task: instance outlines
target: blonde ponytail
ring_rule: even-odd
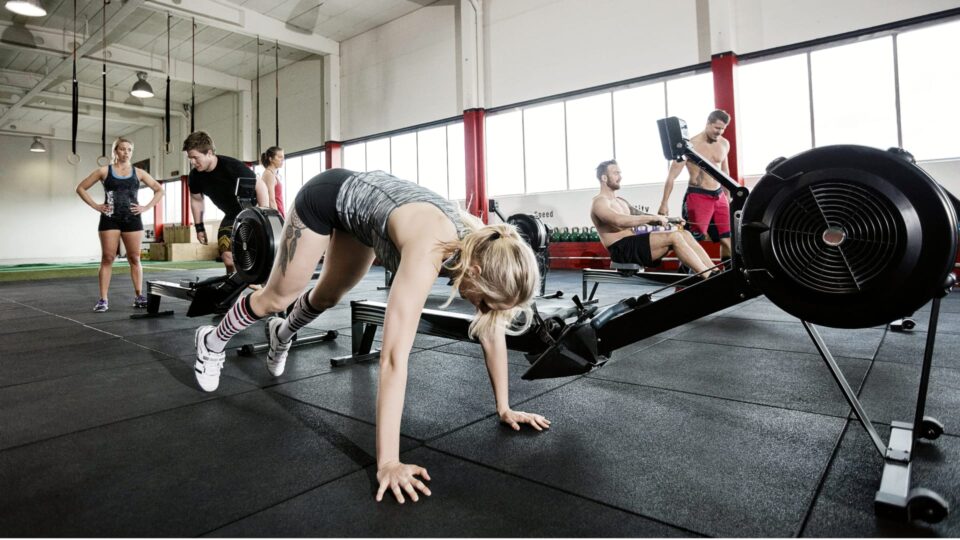
[[[507,224],[484,225],[479,219],[462,211],[461,219],[469,231],[463,239],[448,246],[459,250],[459,256],[444,264],[453,277],[451,296],[443,306],[448,306],[463,284],[464,279],[468,279],[468,286],[480,293],[492,303],[515,304],[510,310],[491,310],[486,313],[478,313],[468,329],[471,337],[488,335],[498,327],[503,327],[508,335],[517,335],[525,332],[532,322],[532,299],[539,285],[540,277],[535,255],[513,225]],[[472,266],[480,266],[479,275],[471,275]]]

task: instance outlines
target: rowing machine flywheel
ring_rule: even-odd
[[[283,224],[283,218],[275,209],[251,207],[243,210],[237,215],[232,232],[232,251],[237,274],[245,283],[258,284],[265,283],[270,274],[280,242]]]
[[[526,214],[515,214],[508,217],[507,222],[517,228],[520,235],[531,247],[536,257],[541,278],[540,294],[544,294],[546,277],[549,270],[549,233],[547,227],[540,218],[534,215]]]
[[[508,223],[514,225],[518,230],[520,234],[528,243],[534,251],[536,253],[546,250],[549,242],[549,236],[545,224],[536,216],[528,214],[513,214],[507,220]]]
[[[749,195],[741,215],[740,247],[746,275],[773,303],[792,315],[812,323],[841,328],[863,328],[884,324],[913,312],[941,292],[956,259],[957,237],[957,213],[942,187],[901,153],[851,145],[840,145],[815,148],[774,164]]]

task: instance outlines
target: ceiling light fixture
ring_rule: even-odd
[[[48,15],[46,11],[41,5],[40,0],[7,0],[5,4],[6,9],[17,14],[28,17],[40,17]]]
[[[137,73],[138,80],[134,84],[130,92],[131,95],[138,98],[149,98],[155,96],[151,85],[146,81],[147,73],[139,70]]]
[[[35,136],[33,142],[30,147],[30,152],[46,152],[46,148],[40,140],[40,136]]]

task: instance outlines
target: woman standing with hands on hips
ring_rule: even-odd
[[[163,188],[150,174],[132,165],[133,142],[121,137],[115,140],[112,147],[112,164],[93,170],[77,187],[76,192],[86,204],[101,214],[98,228],[101,247],[101,256],[99,274],[99,299],[94,308],[96,312],[108,311],[108,295],[113,263],[117,255],[120,241],[124,243],[135,293],[133,307],[145,308],[148,300],[142,293],[142,271],[140,256],[143,228],[141,214],[153,208],[163,197]],[[96,203],[88,191],[96,182],[103,182],[105,201],[101,204]],[[153,198],[145,205],[140,205],[137,197],[141,182],[153,190]]]

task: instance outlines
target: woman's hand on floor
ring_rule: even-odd
[[[426,469],[416,465],[393,462],[381,466],[377,472],[377,478],[379,482],[379,487],[376,497],[376,501],[381,502],[387,489],[391,490],[400,504],[405,503],[404,492],[416,503],[419,499],[418,491],[427,496],[431,495],[429,488],[418,476],[429,482],[430,477]]]

